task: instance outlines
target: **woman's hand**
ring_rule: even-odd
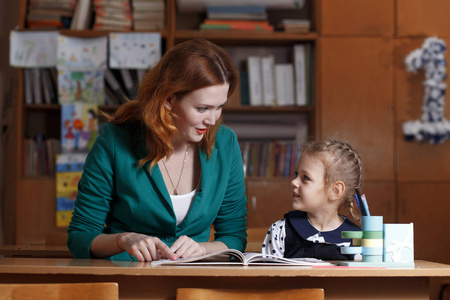
[[[207,253],[206,248],[192,239],[187,236],[181,236],[176,240],[170,248],[170,252],[171,251],[179,258],[183,258],[199,256],[205,255]]]
[[[146,261],[148,262],[158,260],[162,258],[175,260],[178,256],[174,254],[174,251],[170,249],[167,245],[158,238],[136,233],[131,232],[121,236],[117,241],[117,245],[124,250],[129,254],[134,256],[137,260],[142,262]]]

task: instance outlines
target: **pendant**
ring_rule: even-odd
[[[178,194],[177,190],[174,190],[174,195],[178,195]]]

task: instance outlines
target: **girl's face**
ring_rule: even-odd
[[[191,142],[200,142],[210,126],[213,126],[220,117],[224,106],[226,104],[229,84],[225,84],[221,85],[216,85],[196,90],[184,96],[180,99],[167,99],[168,108],[177,115],[176,124],[180,134],[183,138]]]
[[[296,176],[291,183],[293,190],[293,208],[296,210],[300,210],[313,213],[321,210],[327,201],[328,200],[324,180],[324,166],[322,161],[313,156],[306,154],[301,155],[296,167]]]

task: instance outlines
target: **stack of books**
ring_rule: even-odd
[[[165,29],[165,0],[132,0],[133,15],[133,30],[154,30],[156,31]]]
[[[31,29],[35,29],[39,30],[44,29],[50,29],[67,28],[70,26],[70,22],[73,16],[76,0],[29,0],[27,14],[27,27]]]
[[[200,29],[205,30],[244,30],[269,32],[273,31],[273,26],[270,25],[267,19],[266,6],[247,6],[244,5],[240,6],[207,6],[207,19],[200,25]]]
[[[283,19],[280,24],[279,26],[283,31],[291,33],[306,33],[310,31],[310,28],[311,24],[310,20],[290,19]]]
[[[132,29],[132,19],[131,8],[129,0],[94,0],[95,21],[94,22],[93,29],[98,30],[127,30],[127,31]]]
[[[312,55],[311,44],[297,44],[293,46],[293,63],[276,63],[273,55],[266,56],[254,55],[247,56],[248,90],[249,105],[254,106],[303,106],[311,104],[312,95],[311,90],[312,67],[311,66],[313,60]]]

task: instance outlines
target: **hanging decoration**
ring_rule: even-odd
[[[418,70],[423,69],[425,74],[424,89],[424,93],[421,118],[417,120],[411,120],[403,123],[403,130],[405,139],[411,141],[428,142],[434,144],[439,144],[450,138],[450,123],[444,118],[445,96],[446,85],[444,81],[446,78],[446,67],[447,63],[444,56],[446,49],[446,45],[444,41],[435,37],[428,37],[424,42],[421,48],[413,50],[406,58],[407,71],[417,73]]]

